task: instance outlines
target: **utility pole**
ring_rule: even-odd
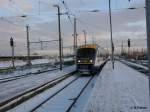
[[[12,37],[10,39],[10,45],[12,49],[12,64],[13,68],[15,68],[14,59],[14,41]]]
[[[74,18],[74,32],[75,44],[75,50],[76,50],[78,45],[77,38],[78,34],[77,33],[77,29],[76,18]]]
[[[124,50],[123,46],[124,48],[123,44],[123,40],[122,42],[121,49],[121,56],[122,56],[124,51],[122,50]]]
[[[87,42],[86,39],[86,32],[87,31],[83,30],[85,41],[85,46]]]
[[[43,49],[43,43],[40,39],[41,49],[42,51]]]
[[[29,25],[26,26],[27,39],[27,65],[30,66],[31,65],[30,54],[30,48],[29,35]]]
[[[114,70],[114,46],[112,36],[112,24],[111,11],[111,1],[109,0],[109,16],[110,20],[109,18],[110,22],[110,29],[111,43],[111,56],[112,66]]]
[[[149,65],[148,63],[149,69],[149,100],[150,98],[150,0],[146,0],[146,20],[147,34],[147,45],[148,55]],[[150,105],[149,104],[149,106],[150,106]]]
[[[41,50],[43,50],[43,43],[40,38],[39,41]],[[31,43],[31,42],[30,41],[30,43]]]
[[[64,60],[63,61],[64,56],[63,47],[63,39],[61,39],[62,51],[62,64]]]
[[[146,30],[147,34],[147,54],[148,60],[149,74],[148,72],[149,80],[149,103],[150,101],[150,0],[145,0],[146,10],[146,28],[147,32]],[[130,2],[131,0],[128,1]],[[149,105],[150,107],[150,102]]]
[[[76,60],[76,56],[77,44],[77,38],[76,25],[76,18],[74,18],[74,35],[73,33],[74,41],[74,60]]]
[[[93,33],[92,34],[92,40],[93,46],[95,43],[95,41]]]
[[[58,11],[58,23],[59,37],[59,52],[60,66],[60,70],[62,70],[62,43],[61,36],[61,32],[60,19],[60,9],[59,5],[54,5],[54,7],[57,7]]]
[[[74,18],[74,35],[73,33],[74,39],[74,56],[76,52],[76,18]]]

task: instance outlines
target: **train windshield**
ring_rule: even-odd
[[[96,54],[96,49],[90,48],[81,48],[83,49],[78,49],[77,53],[77,57],[78,59],[81,58],[94,58]]]

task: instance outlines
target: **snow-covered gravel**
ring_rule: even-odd
[[[86,84],[89,81],[90,77],[81,77],[78,79],[62,91],[57,95],[50,100],[48,101],[39,108],[36,110],[34,111],[37,112],[46,112],[50,110],[52,112],[66,112],[69,107],[73,101],[78,95],[82,89]]]
[[[97,76],[96,75],[88,85],[79,98],[75,104],[74,103],[75,107],[74,105],[70,111],[71,112],[83,112],[83,110],[92,92],[94,87],[97,80]]]
[[[33,65],[38,64],[50,63],[54,63],[54,60],[52,59],[34,59],[36,60],[31,60],[31,62]],[[4,69],[10,67],[12,67],[12,62],[10,61],[0,61],[0,69]],[[15,60],[15,66],[22,66],[26,65],[26,62],[22,60]]]
[[[47,99],[51,96],[57,91],[64,86],[73,80],[76,79],[76,76],[72,76],[63,81],[58,84],[52,88],[49,89],[40,94],[39,94],[28,100],[19,105],[12,109],[7,112],[29,112],[35,108],[37,106]],[[49,110],[46,111],[49,112]]]
[[[115,64],[115,68],[116,69],[112,70],[111,62],[108,62],[104,67],[100,75],[97,80],[96,87],[95,85],[94,90],[84,109],[84,112],[149,112],[149,94],[148,77],[143,74],[136,71],[123,64],[120,62],[116,61]]]
[[[57,77],[67,74],[75,70],[75,66],[69,66],[71,67],[67,67],[63,69],[63,71],[56,70],[54,71],[43,73],[37,75],[33,75],[33,76],[20,79],[4,83],[1,83],[0,86],[0,102],[4,101],[13,97],[26,91],[38,86],[47,82],[56,78]]]
[[[28,74],[32,74],[33,72],[33,74],[39,72],[37,71],[42,71],[49,70],[56,69],[56,66],[55,68],[51,66],[46,66],[48,67],[41,67],[31,68],[20,70],[16,70],[10,73],[5,74],[7,73],[0,74],[0,80],[7,78],[13,77],[20,76]]]
[[[120,60],[123,62],[127,64],[132,65],[137,67],[142,68],[146,70],[148,70],[148,67],[144,66],[143,65],[132,62],[131,62],[124,60]]]
[[[81,77],[72,83],[66,88],[51,99],[49,100],[40,107],[35,110],[35,112],[66,112],[66,111],[73,101],[74,98],[76,98],[81,90],[89,80],[91,78],[89,77]],[[73,76],[69,78],[60,83],[52,88],[47,90],[40,94],[27,101],[16,107],[8,111],[9,112],[29,112],[37,106],[42,102],[44,101],[51,96],[56,92],[62,88],[67,84],[76,78],[78,76]],[[89,97],[86,97],[89,95],[91,91],[91,87],[93,84],[96,78],[95,78],[89,85],[86,91],[88,93],[83,93],[85,97],[81,96],[83,98],[80,101],[80,104],[79,102],[78,102],[78,107],[77,106],[76,108],[77,104],[75,104],[74,111],[76,110],[76,112],[81,112],[80,110],[84,109],[82,108],[87,100],[88,99],[84,99]],[[81,108],[78,108],[79,106]]]

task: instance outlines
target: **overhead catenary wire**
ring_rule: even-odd
[[[85,26],[84,29],[85,29],[89,32],[92,32],[91,36],[93,36],[93,35],[94,30],[92,29],[97,29],[95,30],[100,29],[106,31],[108,29],[102,28],[93,24],[88,24],[87,22],[83,21],[82,20],[77,18],[77,19],[80,24],[81,25]]]
[[[66,14],[69,15],[71,18],[72,16],[70,16],[70,15],[73,15],[73,14],[70,14],[71,11],[68,6],[65,5],[66,8],[67,8],[67,10],[69,10],[69,13]],[[95,25],[87,25],[89,29],[89,27],[91,28],[91,27],[96,28]],[[136,7],[136,9],[140,9],[144,7]],[[120,9],[112,9],[112,10],[120,10]],[[88,23],[84,23],[82,22],[82,24],[84,24],[84,25]],[[130,8],[130,9],[135,9],[135,8]],[[32,15],[27,15],[27,16],[32,16]],[[128,9],[128,8],[124,8],[124,9]],[[61,0],[61,1],[64,1],[64,0]],[[36,15],[33,15],[33,16],[36,16]],[[66,4],[66,2],[64,2]],[[123,8],[122,8],[123,9]],[[101,11],[101,10],[100,11]],[[44,12],[44,11],[43,11]],[[11,17],[11,16],[10,17]],[[78,18],[77,18],[78,19]],[[13,23],[12,23],[13,24]],[[97,26],[97,25],[96,25]],[[97,28],[98,28],[98,27]],[[90,29],[91,30],[91,29]]]
[[[65,8],[67,12],[66,13],[67,16],[72,26],[73,26],[73,23],[71,19],[70,14],[71,11],[64,0],[61,0],[61,1]]]
[[[0,16],[0,20],[1,20],[10,24],[18,27],[23,27],[23,25],[20,25],[16,24],[13,22],[5,18],[1,17]]]
[[[74,11],[75,13],[76,14],[70,13],[70,10],[68,14],[68,12],[64,12],[60,14],[63,15],[69,15],[69,18],[74,17],[76,17],[77,12],[78,14],[83,13],[94,13],[95,10],[96,13],[96,10],[97,10],[97,13],[106,13],[103,11],[107,11],[105,10],[101,10],[94,9],[94,10],[80,10]],[[130,7],[124,8],[112,9],[112,11],[116,11],[114,10],[119,11],[128,10],[143,9],[147,7],[144,6],[140,6],[142,7]],[[1,17],[5,17],[3,18],[7,17],[11,17],[9,18],[14,17],[28,16],[26,17],[34,16],[32,17],[37,16],[39,15],[37,14],[33,14],[29,13],[31,14],[24,14],[20,15],[22,14],[17,15],[7,16],[0,16]],[[55,13],[51,13],[48,11],[40,11],[40,15],[46,15],[53,16],[58,14]],[[44,13],[49,13],[47,14],[42,14]]]

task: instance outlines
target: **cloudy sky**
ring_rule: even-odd
[[[0,0],[0,55],[9,55],[10,51],[9,40],[11,36],[14,38],[15,42],[16,55],[26,54],[26,27],[27,23],[30,27],[30,41],[35,42],[42,40],[44,41],[58,39],[58,28],[57,13],[57,9],[52,5],[56,4],[60,5],[61,12],[63,13],[67,12],[71,15],[69,20],[67,15],[61,15],[61,23],[63,43],[63,47],[72,46],[73,44],[73,36],[72,38],[73,30],[73,21],[74,15],[77,19],[77,26],[78,40],[78,44],[82,45],[84,41],[83,30],[86,30],[87,34],[87,39],[88,43],[91,43],[94,37],[94,41],[105,48],[110,47],[109,19],[108,12],[108,0]],[[113,40],[114,38],[115,47],[119,49],[123,40],[125,48],[127,43],[126,41],[129,37],[131,40],[131,46],[135,48],[139,48],[146,47],[146,40],[145,17],[145,9],[142,7],[145,7],[145,0],[131,0],[131,3],[127,0],[111,0],[112,12]],[[50,43],[44,43],[43,48],[45,49],[40,51],[40,44],[31,44],[31,49],[32,53],[58,53],[58,42],[52,42]],[[137,9],[133,10],[126,9],[130,7],[137,7]],[[99,12],[90,12],[94,10],[99,10]],[[22,17],[22,15],[26,15],[26,17]]]

